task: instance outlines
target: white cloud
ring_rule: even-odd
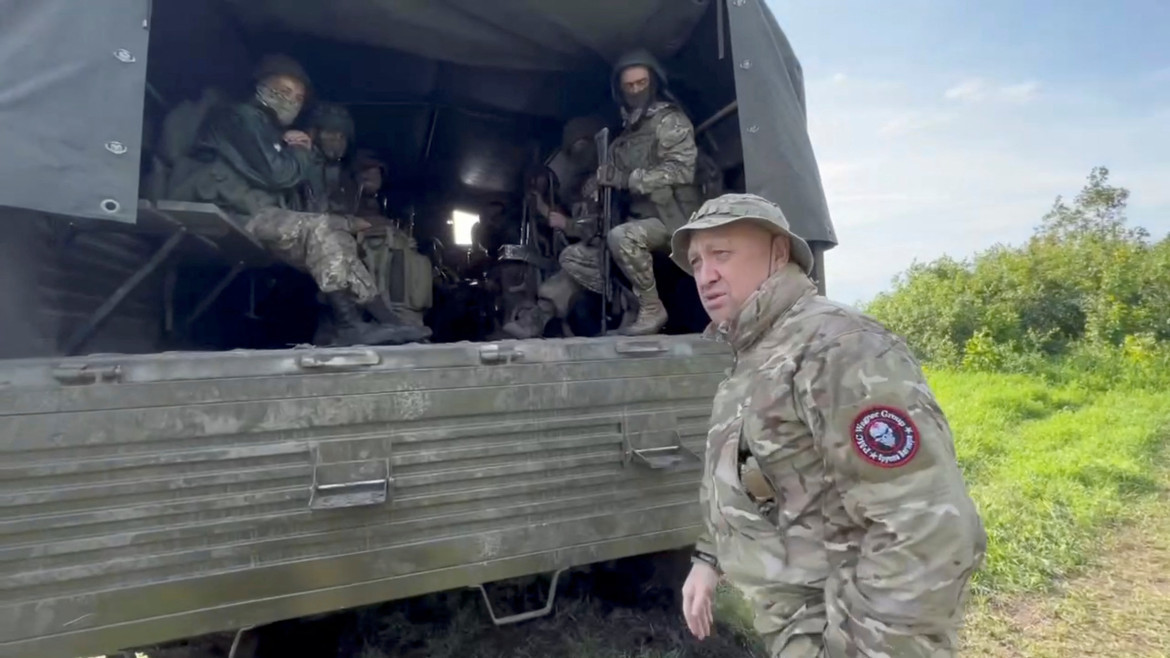
[[[981,78],[969,78],[945,90],[943,95],[946,100],[975,102],[990,100],[995,100],[1013,102],[1024,102],[1034,98],[1039,88],[1039,84],[1035,81],[1027,81],[1004,85],[995,84]]]
[[[838,72],[831,77],[831,82],[835,84],[843,84],[848,80],[848,76],[844,73]]]
[[[944,93],[944,98],[952,100],[981,100],[986,97],[987,83],[981,79],[976,78],[964,81],[948,89]]]

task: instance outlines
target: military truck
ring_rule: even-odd
[[[619,128],[609,85],[611,64],[625,49],[644,46],[660,58],[670,75],[670,88],[697,125],[698,141],[721,169],[727,190],[751,191],[777,201],[817,253],[817,277],[823,287],[823,252],[836,243],[807,131],[802,70],[765,0],[418,0],[89,0],[2,0],[0,12],[0,217],[4,217],[0,282],[0,657],[86,656],[240,630],[300,617],[690,546],[699,530],[698,472],[712,396],[732,357],[724,346],[701,340],[695,322],[678,322],[653,338],[595,336],[517,341],[455,339],[388,347],[314,348],[303,275],[273,263],[250,237],[217,207],[160,198],[146,181],[159,170],[159,128],[173,108],[213,88],[243,99],[251,67],[264,52],[282,52],[299,59],[314,80],[314,97],[347,105],[356,118],[360,142],[389,158],[391,201],[436,261],[460,256],[449,221],[454,210],[480,211],[489,200],[518,193],[522,170],[534,160],[555,163],[562,123],[571,117],[597,110]],[[693,286],[666,262],[659,274],[673,279],[672,317],[695,318]]]

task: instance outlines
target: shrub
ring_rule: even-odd
[[[961,262],[947,255],[929,263],[915,263],[894,281],[892,290],[877,296],[865,310],[906,338],[920,358],[939,367],[961,367],[974,370],[1020,372],[1054,370],[1045,364],[1060,356],[1081,367],[1102,369],[1094,376],[1108,382],[1117,378],[1157,379],[1154,365],[1164,363],[1164,351],[1158,345],[1170,340],[1170,237],[1152,244],[1145,229],[1126,227],[1127,189],[1109,185],[1107,168],[1093,168],[1084,187],[1071,203],[1058,197],[1030,239],[1020,247],[997,245]]]

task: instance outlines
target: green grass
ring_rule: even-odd
[[[980,595],[1001,595],[1041,590],[1086,562],[1102,531],[1115,524],[1126,522],[1157,494],[1162,452],[1170,426],[1170,388],[1118,388],[1107,390],[1082,385],[1074,380],[1057,385],[1036,376],[934,371],[928,376],[954,431],[959,458],[990,537],[986,566],[976,575],[973,587]]]

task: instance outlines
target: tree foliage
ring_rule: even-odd
[[[998,245],[961,262],[945,256],[927,264],[916,263],[896,279],[892,290],[877,297],[865,310],[905,337],[924,360],[941,366],[961,366],[983,370],[1029,370],[1051,357],[1107,351],[1124,357],[1150,353],[1170,338],[1170,237],[1152,243],[1147,230],[1127,226],[1126,208],[1130,191],[1110,184],[1107,168],[1093,168],[1082,191],[1070,202],[1059,196],[1026,243],[1017,247]]]

